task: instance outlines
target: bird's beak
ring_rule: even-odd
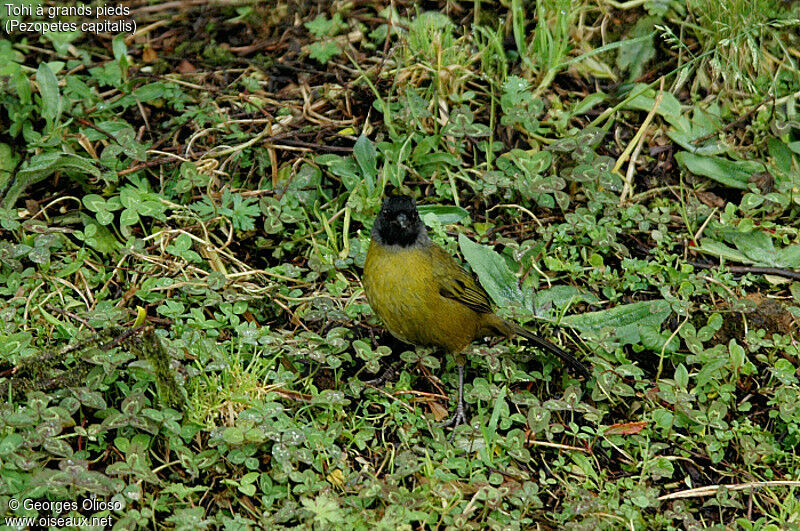
[[[401,213],[397,215],[397,222],[400,226],[401,228],[406,229],[408,228],[409,224],[409,220],[407,215],[403,213]]]

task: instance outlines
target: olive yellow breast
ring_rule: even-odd
[[[482,315],[454,299],[442,296],[436,267],[434,246],[385,246],[372,240],[368,251],[364,269],[363,283],[368,301],[391,334],[403,341],[422,346],[436,346],[457,354],[476,338],[481,327]]]

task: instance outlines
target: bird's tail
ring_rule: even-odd
[[[502,320],[502,325],[497,327],[502,334],[508,336],[515,335],[519,335],[525,338],[538,347],[555,355],[578,371],[588,380],[591,376],[587,367],[574,356],[568,353],[555,345],[551,342],[537,336],[521,326],[509,321]]]

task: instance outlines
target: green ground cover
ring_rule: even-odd
[[[23,1],[0,9],[0,387],[0,511],[5,516],[108,516],[117,528],[374,528],[785,529],[799,527],[800,353],[795,335],[800,314],[800,3],[780,0],[587,0],[210,2],[129,2],[127,12],[91,14]],[[466,390],[469,423],[451,432],[435,425],[455,407],[455,361],[429,349],[413,349],[392,339],[371,312],[359,281],[374,218],[385,195],[395,190],[415,196],[433,238],[472,269],[506,318],[514,319],[580,357],[593,373],[588,382],[565,370],[557,360],[514,340],[476,343],[468,351]],[[362,383],[397,361],[398,375],[381,388]]]

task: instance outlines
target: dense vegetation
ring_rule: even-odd
[[[800,353],[795,336],[800,309],[800,3],[777,0],[601,0],[225,2],[133,2],[129,12],[97,18],[65,13],[23,16],[1,12],[0,63],[0,387],[7,398],[0,409],[0,505],[7,516],[109,516],[116,526],[198,529],[297,526],[316,528],[534,527],[786,529],[799,525]],[[394,190],[415,195],[433,238],[471,267],[507,319],[512,317],[590,364],[593,378],[580,380],[549,356],[515,341],[476,343],[468,352],[466,396],[470,423],[450,432],[435,425],[455,406],[455,361],[429,349],[413,349],[392,339],[369,310],[359,279],[374,217],[384,196]],[[8,31],[10,20],[75,22],[74,32]],[[16,505],[16,501],[83,501],[94,496],[106,506]],[[383,387],[363,384],[395,362],[398,374]],[[85,21],[105,24],[103,32],[79,30]]]

